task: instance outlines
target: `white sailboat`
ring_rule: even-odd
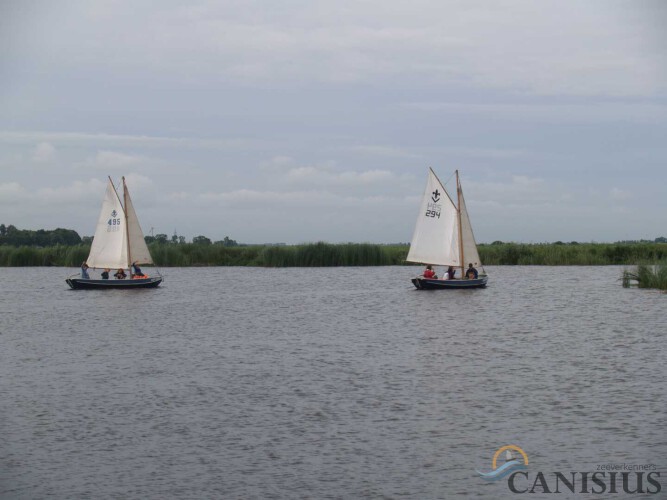
[[[457,195],[455,203],[431,168],[429,174],[408,255],[406,260],[410,262],[459,268],[462,279],[440,279],[421,276],[412,279],[413,284],[419,289],[476,288],[486,287],[488,279],[486,273],[478,273],[477,268],[482,266],[465,202],[457,169],[456,174]],[[474,271],[470,278],[466,277],[472,266]]]
[[[125,182],[125,177],[122,178],[123,195],[123,202],[116,191],[110,176],[90,251],[86,264],[92,269],[128,270],[129,279],[93,279],[81,277],[70,277],[66,281],[71,288],[148,288],[157,287],[162,281],[162,275],[153,277],[133,275],[132,270],[133,264],[140,265],[152,265],[153,261],[147,246]]]

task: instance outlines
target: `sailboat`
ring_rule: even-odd
[[[465,279],[466,268],[471,263],[475,268],[482,267],[461,187],[458,170],[455,172],[457,191],[456,202],[454,202],[432,169],[429,169],[428,181],[424,193],[409,252],[406,260],[411,262],[460,268],[461,279],[441,279],[418,276],[411,280],[417,289],[446,289],[481,288],[486,286],[489,277],[484,271],[475,278]]]
[[[163,280],[162,275],[138,278],[132,275],[131,268],[133,263],[137,265],[154,264],[147,246],[124,179],[122,177],[123,197],[122,203],[110,176],[90,251],[86,264],[93,269],[128,269],[128,279],[93,279],[71,276],[65,280],[72,289],[145,288],[157,287]]]

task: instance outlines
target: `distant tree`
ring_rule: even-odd
[[[186,238],[183,236],[179,236],[178,239],[178,244],[185,244],[186,242]]]
[[[175,244],[179,243],[178,242],[178,236],[175,231],[171,238],[171,242]]]
[[[0,236],[4,236],[6,233],[7,229],[5,225],[6,224],[0,224]]]
[[[214,242],[217,245],[221,245],[227,247],[235,247],[239,246],[238,242],[236,240],[230,239],[227,235],[223,240]]]
[[[573,245],[578,245],[580,244],[576,241],[572,241],[568,244]]]
[[[44,247],[58,245],[76,245],[81,243],[81,239],[76,231],[69,229],[58,228],[54,230],[48,230],[40,229],[35,231],[31,230],[21,230],[12,225],[5,228],[4,234],[0,234],[0,244],[5,244],[15,246],[31,246]]]
[[[667,237],[659,237],[654,240],[655,243],[667,243]],[[1,230],[1,226],[0,228]]]
[[[497,240],[493,242],[492,241],[491,245],[502,245],[504,244],[502,241],[498,240]]]
[[[194,237],[192,241],[193,244],[206,245],[211,245],[212,243],[210,239],[204,236],[200,235],[195,237]]]
[[[168,236],[165,234],[161,234],[163,233],[155,235],[155,241],[158,243],[163,244],[168,243]]]
[[[93,240],[93,237],[91,236],[83,236],[81,239],[83,244],[92,244]]]
[[[144,237],[145,242],[148,244],[155,242],[156,240],[155,236],[154,236],[149,235]]]
[[[77,232],[70,229],[58,228],[52,231],[51,231],[47,241],[46,240],[45,245],[54,245],[58,244],[67,245],[77,245],[81,243],[81,238]]]

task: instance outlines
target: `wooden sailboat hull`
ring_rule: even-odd
[[[134,279],[118,280],[110,279],[106,280],[98,279],[92,279],[70,278],[66,279],[67,284],[73,289],[128,289],[151,288],[155,288],[162,282],[163,278],[161,276],[157,277],[152,277],[144,279]]]
[[[442,289],[460,289],[483,288],[487,286],[488,276],[481,276],[475,279],[454,279],[448,280],[434,279],[430,279],[419,277],[413,278],[411,281],[417,289],[431,290]]]

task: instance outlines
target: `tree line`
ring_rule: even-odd
[[[77,245],[82,243],[82,239],[76,231],[69,229],[58,228],[54,230],[46,230],[42,229],[36,230],[31,230],[19,229],[12,225],[0,224],[0,245],[21,246],[32,246],[45,247],[59,245]]]
[[[156,265],[168,267],[193,266],[254,266],[277,267],[406,265],[409,244],[386,245],[362,243],[331,244],[322,242],[297,245],[254,245],[240,244],[228,237],[214,242],[204,236],[195,236],[190,243],[176,233],[170,238],[165,234],[145,237]],[[661,237],[652,241],[642,240],[633,242],[595,243],[562,242],[534,244],[495,242],[478,246],[481,261],[486,265],[630,265],[667,262],[667,238]],[[92,238],[79,236],[75,231],[65,229],[29,231],[2,224],[0,228],[0,266],[78,266],[87,258]]]
[[[37,230],[18,229],[13,225],[6,225],[4,223],[0,225],[0,245],[7,245],[17,247],[24,246],[47,247],[59,245],[67,245],[92,244],[93,236],[80,236],[75,230],[59,228],[52,230],[41,229]],[[186,238],[175,233],[170,238],[165,234],[149,235],[145,237],[146,243],[169,244],[187,244]],[[238,242],[227,236],[222,240],[213,242],[207,236],[199,235],[192,239],[192,244],[205,245],[220,245],[228,247],[240,246]]]

